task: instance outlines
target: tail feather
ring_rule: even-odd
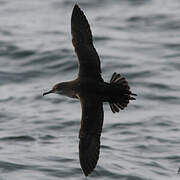
[[[116,104],[122,111],[124,108],[124,106],[119,103],[116,103]]]
[[[112,76],[110,80],[110,84],[115,84],[119,86],[122,90],[123,94],[120,94],[118,97],[114,97],[115,100],[112,100],[112,102],[109,102],[110,107],[113,113],[119,112],[121,108],[122,111],[126,106],[127,108],[127,106],[129,102],[129,100],[135,100],[135,98],[131,96],[137,96],[137,95],[131,92],[130,89],[129,84],[128,86],[128,81],[123,77],[119,74],[118,75],[115,71]]]
[[[114,82],[115,78],[117,78],[117,74],[118,73],[114,72],[111,78],[110,83]]]
[[[119,112],[119,106],[117,104],[113,103],[109,103],[111,109],[113,113]]]

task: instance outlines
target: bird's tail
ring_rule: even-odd
[[[135,100],[135,98],[131,96],[136,96],[138,95],[134,94],[130,91],[130,86],[129,88],[128,82],[125,78],[115,72],[112,76],[110,80],[110,84],[112,84],[112,85],[117,87],[119,89],[120,93],[119,93],[120,95],[112,97],[112,101],[110,102],[109,103],[111,109],[113,113],[119,112],[121,108],[122,111],[126,106],[127,108],[127,106],[129,102],[129,100]]]

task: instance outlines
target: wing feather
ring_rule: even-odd
[[[76,4],[73,9],[71,20],[71,26],[72,42],[74,46],[75,50],[75,51],[78,57],[79,71],[79,76],[85,76],[91,78],[101,79],[101,73],[100,60],[98,55],[93,45],[92,35],[90,27],[86,17],[85,16],[83,12],[78,6],[77,4]]]
[[[79,140],[80,138],[79,145],[79,155],[81,167],[85,175],[88,176],[93,170],[96,166],[97,162],[99,158],[100,150],[100,139],[103,123],[103,105],[101,101],[95,96],[90,96],[86,97],[80,97],[81,104],[82,108],[82,117],[80,130],[79,135]]]

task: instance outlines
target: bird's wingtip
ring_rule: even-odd
[[[78,16],[81,12],[81,10],[78,4],[76,2],[75,4],[72,11],[72,18],[74,18]]]
[[[75,2],[75,6],[74,4],[73,10],[78,9],[80,9],[79,5],[76,3]]]
[[[89,173],[84,169],[81,168],[83,173],[85,176],[86,177],[88,177]]]

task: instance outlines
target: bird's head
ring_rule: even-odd
[[[59,83],[53,86],[53,88],[51,90],[44,93],[43,92],[43,96],[44,96],[51,93],[59,94],[64,95],[66,94],[66,85],[63,81],[62,83]]]

